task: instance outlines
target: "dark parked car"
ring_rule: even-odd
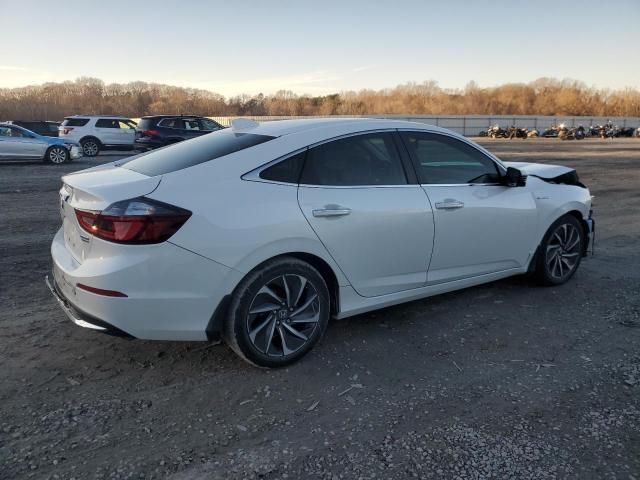
[[[32,121],[12,120],[14,121],[5,122],[19,126],[43,136],[58,137],[58,128],[61,124],[59,122],[47,121]]]
[[[161,147],[200,136],[224,128],[222,125],[210,119],[204,117],[180,115],[159,115],[157,116],[146,116],[141,118],[137,126],[136,131],[135,148],[138,150],[148,150]]]

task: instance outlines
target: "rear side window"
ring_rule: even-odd
[[[343,186],[391,185],[402,185],[408,183],[404,171],[392,134],[388,133],[371,133],[344,138],[329,142],[310,149],[307,155],[300,183],[310,185]]]
[[[77,127],[85,126],[88,123],[89,119],[87,118],[67,118],[63,121],[62,126]]]
[[[210,161],[223,156],[266,142],[275,138],[271,136],[235,132],[230,129],[225,129],[205,135],[193,140],[182,142],[154,151],[133,157],[129,160],[119,164],[119,166],[150,176],[161,175]]]
[[[305,150],[273,165],[261,171],[259,175],[261,179],[279,182],[298,184],[306,155],[306,150]]]

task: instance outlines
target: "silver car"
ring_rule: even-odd
[[[79,144],[60,138],[43,136],[21,127],[6,123],[0,123],[0,160],[43,160],[50,163],[57,164],[61,164],[82,157],[82,150]]]

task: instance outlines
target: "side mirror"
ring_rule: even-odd
[[[503,178],[505,185],[509,187],[520,187],[525,186],[526,178],[519,169],[512,167],[508,167],[505,175]]]

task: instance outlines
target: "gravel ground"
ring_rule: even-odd
[[[640,479],[640,141],[634,139],[609,141],[482,140],[482,144],[506,160],[558,163],[575,167],[594,195],[598,234],[595,256],[585,260],[574,278],[565,287],[536,288],[523,278],[514,278],[331,323],[324,341],[303,361],[289,368],[273,371],[255,369],[242,362],[225,347],[198,343],[128,341],[98,334],[73,326],[59,309],[42,282],[50,266],[48,247],[59,224],[57,196],[60,174],[118,158],[110,155],[59,167],[37,164],[0,164],[0,366],[0,479],[47,478],[297,479],[516,478]]]

